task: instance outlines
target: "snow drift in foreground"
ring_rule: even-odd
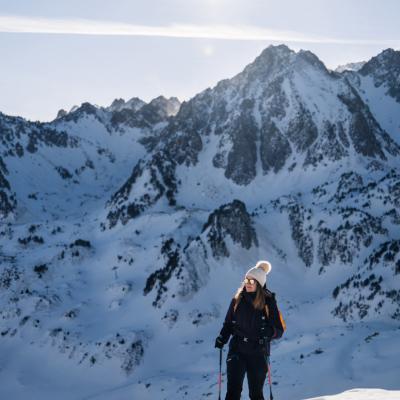
[[[385,400],[396,400],[400,399],[400,391],[391,391],[379,389],[365,389],[357,388],[355,389],[349,390],[337,395],[319,397],[315,397],[307,400],[378,400],[376,399]]]

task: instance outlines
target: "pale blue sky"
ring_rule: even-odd
[[[69,109],[74,105],[87,101],[100,105],[109,105],[115,97],[127,99],[136,96],[148,101],[159,95],[177,96],[182,102],[222,79],[231,77],[242,70],[268,45],[284,43],[296,51],[301,48],[313,51],[328,67],[333,68],[340,64],[368,59],[388,47],[400,49],[400,32],[398,20],[400,13],[400,0],[282,0],[278,1],[260,0],[112,0],[54,0],[6,1],[0,0],[0,47],[1,51],[0,78],[0,111],[12,115],[18,115],[35,120],[52,120],[60,108]]]

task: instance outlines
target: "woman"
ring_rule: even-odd
[[[285,325],[277,306],[274,294],[266,289],[266,276],[271,270],[271,264],[267,261],[259,261],[256,266],[247,271],[244,281],[231,302],[221,331],[215,342],[215,347],[221,349],[228,341],[231,336],[227,358],[227,392],[225,400],[239,400],[241,395],[244,377],[247,372],[248,387],[250,400],[263,400],[263,387],[268,369],[268,359],[270,352],[270,341],[281,337],[285,329]]]

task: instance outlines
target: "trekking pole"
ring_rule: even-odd
[[[268,373],[268,379],[270,390],[270,400],[273,400],[272,387],[271,374],[270,367],[269,356],[267,357]]]
[[[222,377],[222,348],[220,349],[219,366],[219,374],[218,378],[219,392],[218,400],[221,400],[221,395]]]

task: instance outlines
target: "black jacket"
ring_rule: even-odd
[[[265,300],[269,310],[269,316],[267,316],[265,310],[254,309],[253,302],[256,293],[248,293],[244,287],[241,300],[235,312],[234,310],[235,299],[233,297],[228,310],[220,333],[220,337],[223,343],[227,343],[231,335],[233,335],[229,348],[247,353],[258,351],[266,351],[268,355],[270,351],[270,341],[279,338],[283,335],[284,329],[280,317],[275,297],[275,294],[264,288]]]

